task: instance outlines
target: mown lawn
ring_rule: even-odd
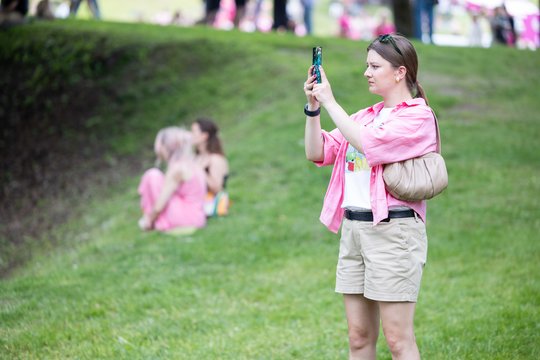
[[[98,131],[112,156],[138,154],[151,166],[153,137],[159,128],[171,124],[188,124],[198,115],[213,116],[220,124],[231,165],[230,194],[234,202],[230,217],[212,220],[207,228],[189,236],[181,237],[138,231],[137,176],[127,178],[111,189],[101,189],[84,202],[82,215],[55,230],[62,244],[34,256],[31,261],[0,282],[0,358],[43,359],[347,359],[347,336],[341,298],[333,292],[338,240],[317,221],[331,169],[317,169],[305,160],[303,146],[303,83],[313,44],[320,44],[325,48],[324,63],[336,96],[349,113],[378,100],[369,94],[363,76],[366,42],[311,38],[136,25],[71,21],[32,25],[2,33],[2,40],[17,38],[22,44],[42,37],[87,39],[87,52],[101,43],[92,39],[106,37],[107,48],[127,48],[138,56],[128,58],[128,64],[102,76],[123,86],[112,100],[103,99],[86,132]],[[424,359],[536,359],[540,357],[539,203],[540,179],[540,136],[538,92],[540,54],[503,48],[471,49],[419,46],[421,80],[439,117],[451,185],[443,195],[430,202],[428,218],[429,255],[416,315],[416,335]],[[378,358],[391,359],[381,335]],[[325,128],[332,128],[328,117],[323,114]],[[35,241],[47,242],[47,235]]]

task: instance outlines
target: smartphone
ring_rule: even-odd
[[[312,65],[314,65],[313,74],[317,76],[317,83],[321,83],[321,76],[319,66],[323,65],[322,64],[322,47],[318,46],[317,47],[313,47],[312,60]]]

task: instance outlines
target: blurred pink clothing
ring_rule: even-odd
[[[205,176],[202,170],[194,171],[193,176],[187,181],[180,184],[169,200],[163,211],[157,217],[154,228],[160,231],[167,231],[175,228],[184,227],[192,227],[201,228],[206,225],[206,217],[203,206],[207,190]],[[152,168],[145,172],[138,188],[138,192],[141,196],[141,208],[146,215],[150,213],[159,195],[164,184],[165,176],[162,171],[156,168]]]
[[[349,16],[344,13],[339,19],[340,35],[342,37],[346,37],[346,38],[350,37],[351,31],[351,27],[350,20]]]
[[[390,23],[384,23],[378,25],[375,30],[375,36],[377,37],[383,35],[390,34],[394,34],[396,31],[396,29],[394,25]]]

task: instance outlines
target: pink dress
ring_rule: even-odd
[[[181,183],[171,197],[163,210],[156,219],[154,229],[161,231],[166,231],[183,227],[190,227],[201,228],[206,225],[206,216],[204,210],[204,203],[207,190],[205,180],[205,176],[202,170],[197,170],[189,180]],[[145,172],[138,188],[138,192],[141,196],[141,209],[146,214],[150,213],[160,193],[164,183],[165,177],[164,173],[155,167]]]

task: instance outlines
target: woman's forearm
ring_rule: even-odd
[[[159,214],[163,211],[171,197],[174,192],[179,184],[174,178],[174,177],[167,174],[165,178],[164,184],[162,189],[153,207],[151,214],[150,213],[151,220],[155,220]]]
[[[359,151],[363,153],[363,150],[359,135],[362,130],[362,126],[353,122],[345,111],[336,101],[334,97],[323,67],[320,67],[322,82],[313,84],[313,82],[309,83],[313,86],[311,93],[326,110],[341,133],[349,143]]]
[[[324,158],[324,143],[322,135],[322,131],[320,123],[320,114],[315,117],[306,117],[305,138],[305,148],[306,158],[311,161],[322,161]]]
[[[337,127],[348,142],[356,149],[363,154],[363,150],[359,135],[362,130],[363,126],[359,124],[352,121],[350,117],[345,111],[336,101],[325,104],[325,108],[331,118]]]

